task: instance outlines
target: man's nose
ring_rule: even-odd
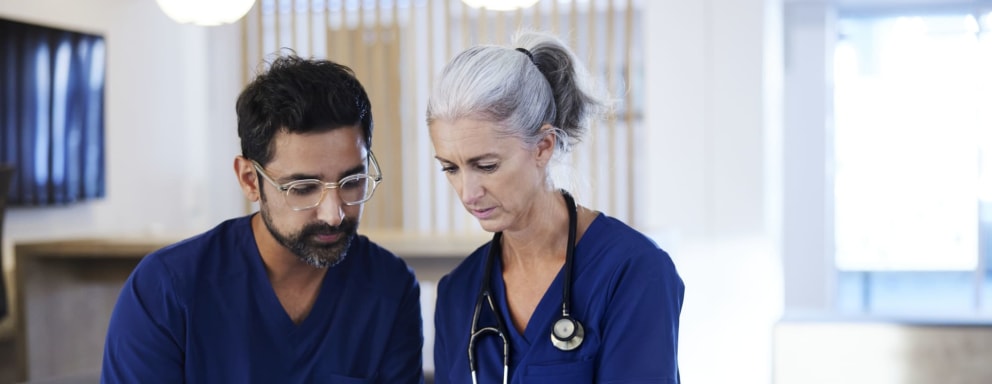
[[[325,187],[323,191],[322,198],[317,207],[316,207],[319,220],[323,221],[332,226],[337,226],[342,222],[345,216],[344,209],[345,203],[341,200],[336,188]]]

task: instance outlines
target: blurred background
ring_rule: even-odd
[[[583,204],[623,220],[647,234],[671,254],[686,284],[679,353],[682,378],[688,383],[992,383],[992,187],[992,0],[541,0],[525,7],[497,11],[506,1],[480,8],[458,0],[248,0],[247,13],[221,25],[197,25],[162,0],[0,0],[0,19],[18,26],[0,29],[0,162],[13,169],[0,233],[5,295],[0,313],[0,382],[97,382],[108,316],[123,280],[144,253],[207,229],[225,219],[251,213],[231,170],[239,151],[233,102],[243,85],[285,47],[303,56],[325,57],[353,67],[372,98],[376,125],[373,146],[386,179],[367,206],[360,231],[404,257],[422,280],[425,327],[425,369],[431,371],[433,284],[488,237],[465,212],[435,164],[424,120],[428,88],[446,61],[466,46],[508,42],[517,29],[550,30],[568,42],[616,100],[614,113],[594,125],[588,138],[561,165],[556,179]],[[45,103],[31,87],[70,90],[76,77],[89,96],[75,93]],[[25,39],[25,28],[45,28],[46,38]]]

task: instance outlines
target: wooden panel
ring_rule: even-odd
[[[353,67],[366,87],[372,100],[376,123],[373,148],[382,164],[386,180],[366,208],[363,226],[371,229],[402,230],[417,233],[475,234],[481,230],[463,208],[447,183],[436,169],[427,135],[408,133],[426,131],[423,106],[433,81],[443,64],[457,52],[471,45],[485,43],[505,44],[517,31],[531,29],[553,31],[569,42],[597,79],[621,105],[624,116],[612,116],[593,124],[584,144],[578,147],[565,169],[574,168],[574,179],[564,179],[564,187],[573,189],[580,202],[625,220],[633,217],[630,201],[633,197],[638,153],[633,141],[641,121],[640,111],[632,111],[641,92],[633,89],[641,85],[631,79],[640,48],[634,45],[640,22],[634,16],[635,1],[630,0],[559,1],[543,0],[530,9],[505,12],[471,9],[458,0],[428,0],[408,2],[374,1],[359,2],[291,0],[282,15],[259,16],[248,28],[258,30],[248,34],[262,52],[266,37],[299,52],[313,52],[313,41],[325,42],[324,56]],[[276,14],[280,0],[261,0],[259,8]],[[246,65],[253,69],[264,56],[248,57]],[[316,23],[312,14],[314,5],[323,7]],[[298,20],[307,20],[308,28],[294,28]],[[289,37],[280,25],[293,23]],[[267,16],[273,20],[270,24],[263,23]],[[411,105],[420,107],[411,113]]]
[[[107,324],[121,286],[142,255],[162,246],[164,242],[126,242],[111,250],[92,241],[15,245],[15,258],[17,330],[14,341],[17,346],[18,380],[36,380],[99,372]]]

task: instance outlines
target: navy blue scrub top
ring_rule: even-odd
[[[677,352],[679,319],[684,293],[684,286],[669,255],[648,238],[616,219],[600,214],[592,223],[576,246],[571,299],[572,316],[585,326],[585,340],[575,351],[560,351],[550,341],[552,325],[561,315],[563,272],[559,273],[543,297],[522,335],[512,324],[506,303],[501,264],[498,259],[490,277],[499,315],[504,319],[511,345],[510,383],[679,383]],[[486,243],[439,282],[435,319],[435,383],[472,383],[467,354],[471,321],[490,245]],[[479,384],[502,383],[502,343],[496,335],[489,334],[476,339],[476,358],[479,363]],[[479,327],[495,325],[488,305],[483,304]]]
[[[344,261],[328,270],[310,314],[296,326],[282,307],[269,281],[251,230],[250,216],[226,221],[208,232],[150,254],[142,260],[126,282],[112,315],[106,341],[101,382],[108,383],[422,383],[422,324],[418,284],[411,270],[397,257],[361,236],[355,237]]]

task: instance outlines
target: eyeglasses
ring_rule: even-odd
[[[311,179],[295,180],[285,184],[280,184],[273,180],[256,161],[252,160],[254,167],[262,177],[279,190],[284,193],[286,203],[295,211],[307,210],[318,206],[324,200],[326,189],[336,189],[339,197],[345,205],[359,205],[369,200],[378,184],[382,179],[382,175],[375,157],[370,150],[369,157],[370,166],[374,171],[370,174],[355,174],[347,176],[336,182],[325,182],[321,180]]]

